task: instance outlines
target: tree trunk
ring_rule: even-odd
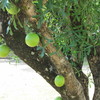
[[[7,24],[7,18],[8,18],[7,14],[6,14],[3,12],[1,12],[3,17],[2,16],[3,20],[3,34],[2,34],[4,39],[5,39],[6,44],[9,46],[14,53],[15,54],[22,60],[27,64],[39,74],[49,83],[61,94],[63,94],[64,90],[65,92],[64,87],[60,88],[57,88],[54,84],[54,79],[57,74],[56,73],[56,69],[54,69],[55,67],[51,61],[50,60],[48,56],[46,55],[42,58],[39,57],[40,51],[37,51],[36,48],[31,48],[26,45],[24,39],[25,41],[25,32],[23,28],[19,28],[19,30],[17,30],[13,29],[14,34],[11,36],[10,34],[6,34],[6,30],[8,25]]]
[[[95,87],[95,91],[94,95],[93,100],[100,100],[100,46],[96,48],[96,55],[94,55],[94,50],[91,51],[91,54],[88,59],[91,70],[91,71],[93,75],[94,83]]]

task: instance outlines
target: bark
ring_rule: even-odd
[[[66,82],[65,80],[65,91],[66,91],[65,95],[68,95],[70,99],[74,100],[78,99],[76,100],[85,100],[85,98],[82,86],[76,78],[73,71],[72,66],[70,64],[65,58],[61,52],[58,53],[62,56],[58,56],[57,54],[50,56],[50,58],[52,62],[55,66],[58,72],[58,74],[62,74],[65,78]],[[50,32],[49,32],[47,27],[46,24],[43,24],[42,27],[39,32],[40,32],[42,36],[48,39],[53,40],[53,39],[50,34]],[[56,52],[56,48],[52,45],[54,44],[48,44],[46,47],[46,52],[49,54],[55,52]],[[30,19],[32,18],[28,15],[30,15],[25,9],[26,13],[26,14],[29,18]],[[24,1],[24,2],[22,1],[23,2],[22,6],[26,5],[24,4],[25,2],[25,0]],[[44,43],[47,43],[46,39],[45,41],[44,39]],[[35,15],[33,14],[37,14],[34,12],[32,13],[31,14]],[[34,22],[32,19],[31,22]],[[31,6],[30,4],[30,8],[31,10]],[[37,21],[36,23],[38,23]]]
[[[95,87],[95,91],[94,95],[93,100],[100,100],[100,46],[96,48],[96,55],[94,55],[94,50],[91,51],[91,54],[88,58],[89,63],[91,70],[91,71],[93,75],[94,83]]]
[[[60,56],[56,54],[55,54],[51,56],[50,57],[51,60],[55,66],[58,72],[58,74],[62,74],[65,78],[66,82],[65,83],[65,89],[67,93],[68,97],[69,95],[70,100],[82,100],[80,99],[85,100],[85,98],[82,86],[81,85],[77,79],[76,78],[71,65],[65,58],[61,52],[59,52]],[[41,29],[41,34],[45,37],[51,40],[53,40],[51,36],[49,31],[48,30],[45,24],[44,24],[42,28]],[[46,46],[46,50],[48,54],[49,54],[56,51],[56,48],[52,45],[54,44],[50,44]],[[46,40],[43,41],[46,43]]]

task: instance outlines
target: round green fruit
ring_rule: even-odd
[[[62,87],[65,83],[65,78],[61,75],[57,75],[54,80],[55,85],[58,87]]]
[[[30,33],[26,35],[25,39],[25,43],[30,47],[34,47],[38,45],[40,40],[38,35],[35,33]]]
[[[8,3],[6,9],[9,14],[16,15],[20,10],[16,5],[12,3]]]
[[[10,48],[6,45],[0,45],[0,57],[4,57],[8,56],[9,52],[10,52]]]
[[[60,97],[56,97],[55,100],[62,100],[62,98]]]

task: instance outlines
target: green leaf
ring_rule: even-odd
[[[37,49],[38,50],[42,50],[43,47],[38,46]]]
[[[42,8],[42,4],[43,0],[38,0],[38,5],[40,9]]]
[[[13,35],[13,32],[11,28],[10,27],[10,32],[9,30],[10,35]]]
[[[38,23],[37,28],[40,29],[43,23],[44,22],[43,17],[41,17]]]
[[[23,28],[23,26],[19,19],[20,18],[17,18],[19,26],[22,28]]]
[[[4,9],[4,6],[5,8],[8,2],[8,0],[0,0],[0,8]]]
[[[31,16],[34,18],[39,18],[40,15],[33,15],[35,16]]]
[[[44,57],[45,53],[45,49],[43,48],[42,47],[42,51],[40,55],[41,58]]]
[[[15,20],[14,18],[13,25],[16,30],[18,30],[17,25]]]
[[[19,1],[20,0],[15,0],[15,3],[18,3]]]
[[[37,0],[36,1],[32,1],[33,4],[37,4],[39,2]]]
[[[41,52],[39,56],[42,58],[45,54],[45,48],[43,47],[38,46],[37,49],[37,50],[41,50]]]
[[[53,52],[49,54],[51,56],[55,54],[57,54],[57,52]]]
[[[10,27],[8,25],[6,32],[6,34],[8,34],[10,30]]]

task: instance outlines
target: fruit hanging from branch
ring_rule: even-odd
[[[35,33],[31,33],[27,34],[25,38],[25,42],[29,47],[33,47],[38,46],[40,40],[39,36]]]
[[[0,57],[7,57],[10,51],[10,48],[6,45],[0,45]]]
[[[7,12],[12,15],[16,15],[20,10],[16,5],[10,2],[8,2],[6,8]]]
[[[65,78],[61,75],[57,75],[54,80],[55,85],[58,87],[62,87],[65,83]]]

